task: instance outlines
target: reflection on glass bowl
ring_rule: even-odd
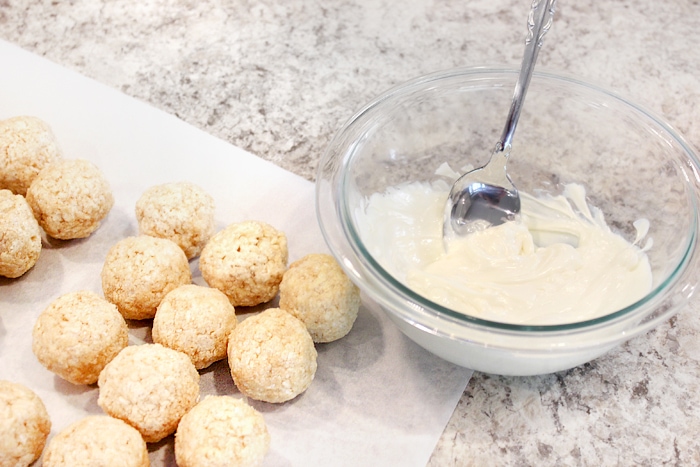
[[[528,375],[549,373],[575,367],[599,356],[632,337],[648,331],[680,310],[695,292],[698,263],[699,161],[687,143],[668,124],[644,109],[608,91],[572,78],[539,71],[532,79],[509,164],[509,172],[520,191],[558,194],[567,183],[584,185],[590,204],[601,209],[610,228],[633,243],[635,237],[634,220],[648,218],[653,246],[647,253],[652,269],[652,290],[639,301],[601,317],[580,322],[552,325],[520,325],[488,320],[450,310],[417,294],[373,257],[358,227],[356,214],[370,196],[400,184],[418,181],[433,182],[446,176],[437,169],[445,163],[455,168],[484,165],[499,135],[518,73],[513,69],[465,68],[420,77],[392,89],[363,108],[340,129],[326,151],[317,171],[317,212],[323,234],[331,250],[350,277],[372,301],[382,308],[406,335],[431,352],[454,363],[488,373],[508,375]]]

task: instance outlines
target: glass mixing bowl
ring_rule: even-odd
[[[621,343],[651,329],[684,307],[697,287],[699,162],[691,147],[670,126],[651,113],[613,93],[575,79],[537,71],[533,77],[515,137],[508,170],[519,190],[532,193],[541,190],[556,194],[564,184],[574,182],[585,186],[590,204],[601,209],[611,229],[633,242],[636,232],[632,223],[641,218],[649,219],[653,247],[647,252],[653,273],[653,289],[639,301],[607,315],[586,321],[554,325],[516,325],[476,318],[443,307],[419,295],[385,270],[371,254],[358,229],[356,215],[370,195],[405,182],[445,179],[435,172],[445,161],[455,168],[484,165],[498,140],[510,104],[517,70],[470,68],[437,73],[414,79],[383,94],[351,118],[336,134],[320,162],[317,180],[317,212],[321,229],[332,253],[353,281],[416,343],[446,360],[478,371],[506,375],[535,375],[569,369],[596,358]]]

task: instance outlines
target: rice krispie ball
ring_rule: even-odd
[[[40,457],[51,429],[51,422],[47,411],[42,401],[33,391],[21,384],[0,380],[0,466],[27,467]]]
[[[35,265],[41,252],[41,231],[29,205],[22,196],[13,194],[11,191],[2,189],[0,193],[0,276],[11,278],[16,278],[21,276]]]
[[[175,438],[175,451],[177,466],[182,467],[226,467],[231,466],[248,467],[259,466],[269,449],[270,437],[262,414],[242,400],[229,396],[208,396],[182,417]]]
[[[111,466],[117,465],[121,467],[150,467],[150,462],[146,443],[138,431],[121,420],[104,415],[91,415],[71,424],[51,439],[44,452],[43,459],[43,467],[78,467]]]
[[[357,317],[360,304],[360,290],[345,274],[335,259],[329,254],[310,254],[291,264],[285,273],[281,282],[279,307],[287,311],[304,322],[315,343],[325,343],[334,341],[343,337],[350,331]]]
[[[175,431],[182,416],[199,401],[199,374],[188,356],[181,352],[164,347],[158,344],[144,344],[126,347],[107,365],[100,375],[98,381],[99,389],[98,404],[108,415],[122,420],[137,429],[148,443],[157,442]]]
[[[61,153],[55,137],[49,125],[40,119],[32,116],[18,116],[4,120],[0,120],[0,189],[8,189],[16,194],[25,195],[31,183],[41,170],[48,164],[61,158]]]
[[[230,225],[213,236],[203,249],[199,261],[202,276],[209,285],[222,291],[227,295],[234,306],[254,306],[269,301],[277,295],[279,284],[286,269],[288,257],[287,240],[284,233],[265,223],[257,221],[246,221]]]
[[[230,335],[228,347],[228,359],[232,377],[239,390],[247,397],[267,402],[278,403],[290,400],[305,391],[311,384],[317,368],[317,354],[312,339],[303,323],[288,312],[278,308],[272,308],[243,320]]]
[[[26,197],[39,224],[50,237],[65,240],[87,237],[95,231],[114,205],[114,199],[108,182],[99,169],[89,161],[77,159],[63,159],[47,165],[36,177],[28,189]]]
[[[101,274],[103,292],[106,299],[115,304],[125,319],[150,319],[155,316],[157,307],[168,292],[182,285],[191,283],[192,279],[188,261],[182,249],[170,240],[143,235],[128,237],[117,242],[108,252]]]
[[[92,384],[96,382],[101,371],[120,351],[128,345],[128,326],[115,306],[93,292],[87,291],[79,291],[65,294],[53,301],[39,316],[33,328],[32,351],[42,365],[62,378],[74,384]]]
[[[197,369],[204,369],[219,360],[226,358],[228,337],[237,324],[235,310],[224,293],[219,290],[188,283],[169,292],[160,303],[153,321],[152,336],[154,342],[185,353],[189,356]]]
[[[182,248],[189,260],[196,257],[213,234],[215,229],[215,207],[214,200],[210,195],[197,185],[187,182],[177,182],[154,186],[145,191],[137,202],[135,210],[140,233],[157,237],[170,239]]]

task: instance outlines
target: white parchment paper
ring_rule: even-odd
[[[69,384],[42,367],[31,352],[31,332],[35,319],[48,304],[63,293],[85,289],[101,294],[100,272],[107,250],[118,240],[138,233],[133,208],[143,190],[158,183],[186,180],[200,185],[216,199],[218,227],[250,218],[266,221],[288,234],[290,262],[310,252],[327,251],[314,216],[314,184],[186,124],[176,118],[0,40],[0,119],[21,115],[36,115],[51,124],[67,158],[86,158],[99,166],[109,180],[117,203],[99,230],[87,239],[72,241],[45,240],[37,266],[17,280],[0,278],[0,378],[26,384],[42,398],[53,421],[52,435],[88,414],[103,412],[97,405],[98,387]],[[365,300],[354,328],[343,340],[318,346],[318,372],[308,392],[285,404],[250,403],[264,415],[273,440],[265,466],[338,466],[425,465],[472,373],[436,358],[405,338],[374,305]],[[201,372],[201,394],[229,394],[241,398],[230,377],[225,360]],[[154,465],[174,465],[173,436],[149,447]],[[130,328],[132,346],[150,340],[149,322],[132,322]],[[191,264],[195,282],[204,285],[195,259]]]

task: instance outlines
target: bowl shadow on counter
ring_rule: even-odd
[[[510,408],[515,415],[535,398],[542,407],[552,412],[551,416],[556,417],[560,410],[579,412],[582,416],[586,416],[597,410],[596,401],[603,398],[614,398],[622,397],[632,399],[645,399],[648,391],[647,387],[649,367],[660,363],[641,353],[649,345],[645,342],[639,342],[639,337],[637,343],[628,341],[595,359],[572,368],[553,373],[529,376],[507,376],[476,372],[464,395],[470,400],[475,397],[486,397]],[[652,335],[645,339],[654,339]]]

